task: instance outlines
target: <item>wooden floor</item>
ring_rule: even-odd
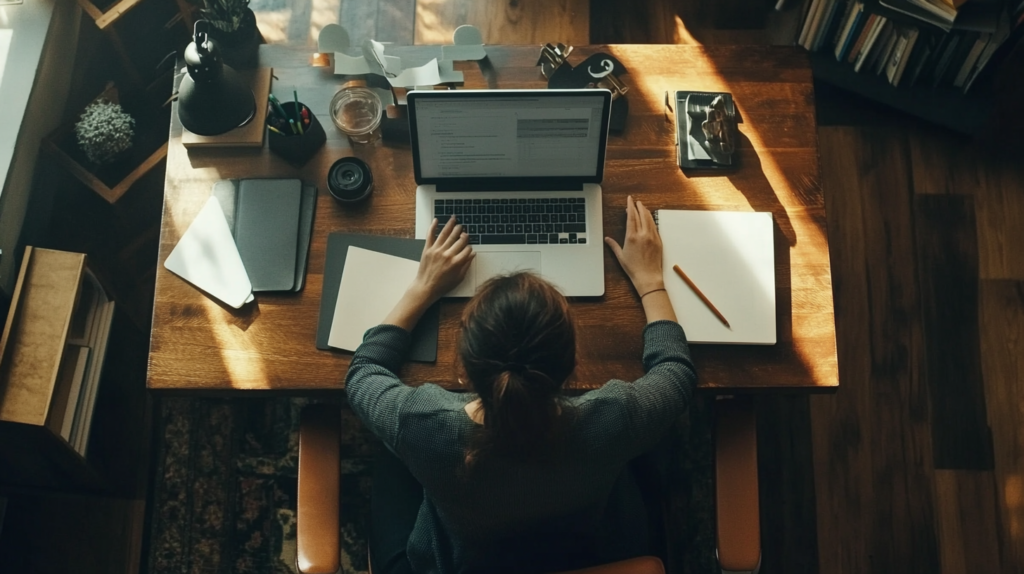
[[[758,398],[763,551],[763,573],[824,573],[900,572],[985,573],[1024,572],[1024,184],[1024,166],[985,155],[971,142],[820,86],[817,97],[821,170],[831,248],[841,387],[834,396]],[[311,45],[324,24],[341,21],[357,43],[368,37],[399,43],[443,43],[458,24],[477,24],[488,43],[655,43],[756,44],[787,43],[794,33],[796,1],[780,14],[762,0],[647,0],[251,0],[266,40]],[[162,169],[151,182],[140,182],[114,208],[67,190],[68,206],[57,209],[51,246],[86,250],[114,280],[116,293],[138,327],[148,329],[146,295],[151,301]],[[107,549],[80,568],[35,568],[40,571],[124,572],[125,551]],[[75,506],[83,517],[113,510],[89,500]]]

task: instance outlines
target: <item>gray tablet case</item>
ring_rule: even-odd
[[[423,250],[424,240],[420,240],[382,236],[336,233],[329,234],[327,247],[316,341],[317,349],[340,351],[328,345],[328,342],[342,276],[349,245],[373,251],[419,261]],[[426,311],[413,331],[409,360],[420,362],[436,362],[437,346],[439,323],[439,301]]]
[[[298,211],[297,232],[294,236],[296,244],[290,287],[286,289],[268,288],[265,283],[259,289],[253,271],[269,265],[268,260],[259,250],[244,251],[240,244],[239,251],[255,291],[272,291],[277,290],[300,291],[304,286],[311,235],[316,206],[317,188],[310,184],[302,184],[300,180],[292,179],[239,180],[233,179],[219,181],[214,185],[213,194],[219,201],[235,241],[239,245],[239,231],[265,235],[266,240],[280,240],[284,245],[291,242],[283,235],[294,226],[290,220],[284,225],[263,222],[255,223],[248,219],[253,215],[243,215],[244,220],[238,217],[241,184],[246,182],[245,189],[252,189],[251,182],[265,182],[256,185],[256,189],[273,189],[274,193],[283,192],[283,199],[294,195],[294,184],[302,185]],[[272,286],[276,287],[287,283],[284,277],[287,264],[283,259],[277,264],[282,267],[274,269],[276,282]],[[252,202],[247,205],[261,215],[271,206],[260,210],[258,203]],[[258,191],[251,199],[259,201],[262,192]],[[267,229],[273,229],[275,233],[267,233]],[[259,225],[271,225],[261,229]]]

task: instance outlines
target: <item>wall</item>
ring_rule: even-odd
[[[0,196],[0,291],[5,299],[12,295],[19,268],[23,233],[28,209],[33,189],[33,177],[39,155],[39,142],[60,123],[72,76],[81,12],[77,4],[68,0],[28,0],[24,4],[0,7],[0,28],[13,31],[0,83],[0,127],[0,176],[3,180]]]

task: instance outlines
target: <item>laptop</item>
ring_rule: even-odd
[[[495,275],[524,270],[534,271],[558,287],[566,296],[600,296],[604,294],[603,220],[601,191],[612,94],[606,90],[459,90],[455,91],[412,91],[407,96],[416,186],[416,238],[425,239],[433,217],[442,225],[452,216],[462,223],[476,255],[464,281],[446,296],[470,297],[479,285]]]

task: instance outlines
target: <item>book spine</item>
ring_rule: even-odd
[[[883,30],[888,23],[885,17],[879,16],[867,40],[854,61],[854,68],[855,72],[859,72],[878,40]]]
[[[835,54],[837,61],[842,61],[844,55],[851,42],[852,37],[857,26],[858,22],[863,14],[863,4],[858,0],[857,4],[846,27],[840,42],[836,47]]]
[[[831,6],[835,3],[835,0],[822,0],[822,3],[817,14],[816,15],[807,39],[807,49],[813,51],[817,44],[818,38],[821,33],[823,27],[822,23]]]
[[[810,34],[813,22],[817,14],[820,10],[824,0],[813,0],[811,7],[804,22],[804,24],[798,43],[798,44],[808,50],[811,44],[806,40]]]
[[[866,21],[861,29],[860,33],[845,57],[847,63],[853,63],[859,55],[861,50],[869,37],[872,33],[879,17],[875,14],[871,14]]]
[[[919,32],[915,27],[909,31],[907,44],[902,55],[892,83],[892,85],[898,87],[908,63],[913,54],[919,33]]]
[[[892,54],[886,66],[886,76],[889,82],[894,85],[894,79],[904,51],[909,40],[909,35],[906,29],[901,29],[898,34],[898,37],[893,49]]]
[[[828,13],[823,22],[813,46],[813,51],[817,51],[820,50],[833,27],[832,22],[836,19],[836,15],[838,11],[839,0],[834,0],[828,8]]]
[[[982,34],[974,44],[953,82],[954,87],[962,88],[967,78],[977,61],[985,47],[991,39],[991,34]]]

